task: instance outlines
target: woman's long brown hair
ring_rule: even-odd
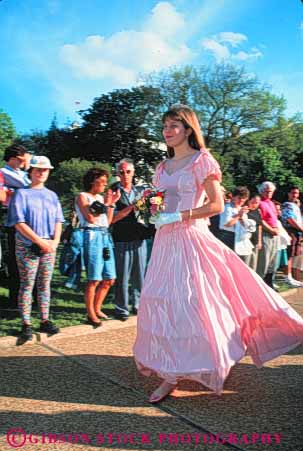
[[[183,105],[177,105],[172,107],[167,111],[166,111],[162,117],[162,121],[163,125],[167,118],[175,120],[181,121],[186,129],[191,129],[192,131],[188,138],[189,145],[196,150],[200,150],[201,148],[205,148],[205,144],[204,140],[198,119],[195,113],[192,109],[187,106]],[[167,146],[168,157],[171,158],[174,156],[174,148]]]

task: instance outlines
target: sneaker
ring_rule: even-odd
[[[294,287],[303,287],[302,282],[299,281],[294,279],[291,277],[285,277],[284,282],[288,284],[289,286]]]
[[[115,313],[114,316],[115,319],[122,321],[127,321],[129,317],[128,315],[119,314]]]
[[[66,288],[72,289],[73,288],[73,284],[69,282],[66,282],[65,285]]]
[[[276,291],[280,290],[279,289],[279,285],[273,282],[273,289]]]
[[[31,341],[33,338],[33,333],[31,325],[25,324],[23,324],[22,327],[21,331],[20,336],[22,339]]]
[[[69,283],[71,282],[66,282],[65,285],[65,287],[71,289],[78,290],[78,288],[77,284]]]
[[[60,331],[61,330],[50,321],[44,321],[46,322],[41,322],[40,325],[39,331],[43,333],[45,333],[49,335],[53,335],[59,333]]]

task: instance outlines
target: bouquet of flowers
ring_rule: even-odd
[[[142,195],[135,203],[135,210],[138,217],[143,220],[146,225],[153,224],[155,223],[160,214],[165,208],[164,203],[164,199],[165,191],[161,191],[153,189],[145,189]]]

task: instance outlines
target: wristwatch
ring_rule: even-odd
[[[109,205],[106,207],[111,208],[115,208],[115,205]]]

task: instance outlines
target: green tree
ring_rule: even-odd
[[[13,123],[9,115],[2,110],[0,108],[0,160],[2,160],[5,148],[11,144],[16,136],[16,131]]]
[[[238,184],[253,184],[252,178],[256,175],[254,168],[256,161],[257,146],[271,146],[259,139],[255,142],[256,138],[255,134],[277,127],[285,109],[285,100],[271,93],[270,89],[259,81],[256,77],[249,74],[243,68],[225,64],[220,64],[213,66],[189,66],[156,72],[144,77],[144,81],[160,91],[165,110],[175,103],[182,103],[186,104],[195,110],[199,118],[207,146],[215,153],[223,170],[223,183],[229,190]],[[261,159],[261,152],[258,162],[260,169],[264,167],[266,158]],[[160,138],[160,127],[157,132]],[[272,148],[277,148],[276,143]],[[244,182],[246,177],[249,182]]]
[[[268,179],[276,183],[278,187],[277,196],[281,199],[285,197],[289,186],[293,184],[303,188],[302,178],[303,136],[302,138],[303,126],[300,115],[289,119],[279,118],[275,126],[259,131],[244,134],[235,142],[232,150],[228,156],[230,169],[234,176],[234,184],[247,184],[251,189],[255,189],[256,184]]]
[[[39,130],[32,130],[31,133],[21,135],[15,139],[15,142],[24,146],[29,150],[35,154],[38,155],[46,155],[47,153],[47,141],[46,132]]]
[[[86,159],[92,159],[113,164],[125,157],[133,159],[139,176],[149,176],[150,170],[161,157],[163,152],[157,146],[157,137],[155,133],[155,124],[160,121],[161,98],[158,90],[147,86],[142,86],[134,88],[117,90],[103,95],[95,100],[89,109],[82,112],[83,124],[81,128],[76,131],[80,144],[78,148]]]
[[[48,186],[56,192],[59,196],[65,212],[68,214],[73,208],[75,197],[83,190],[82,181],[84,175],[90,168],[94,167],[105,168],[111,175],[112,169],[111,165],[105,164],[95,161],[81,160],[77,158],[73,158],[73,159],[61,162],[57,168],[52,172],[49,181]]]
[[[73,152],[73,139],[72,130],[65,128],[59,128],[58,125],[56,115],[55,115],[48,130],[46,134],[46,142],[45,148],[46,154],[51,160],[55,165],[67,159],[77,156],[76,152]]]
[[[285,109],[285,100],[281,97],[276,96],[271,93],[268,87],[264,85],[254,76],[249,75],[244,68],[225,64],[220,64],[213,66],[187,66],[179,69],[174,68],[145,76],[145,82],[159,90],[166,108],[175,103],[185,103],[195,110],[199,118],[207,145],[215,149],[222,155],[228,153],[233,140],[238,138],[241,134],[250,131],[263,129],[274,125]]]

